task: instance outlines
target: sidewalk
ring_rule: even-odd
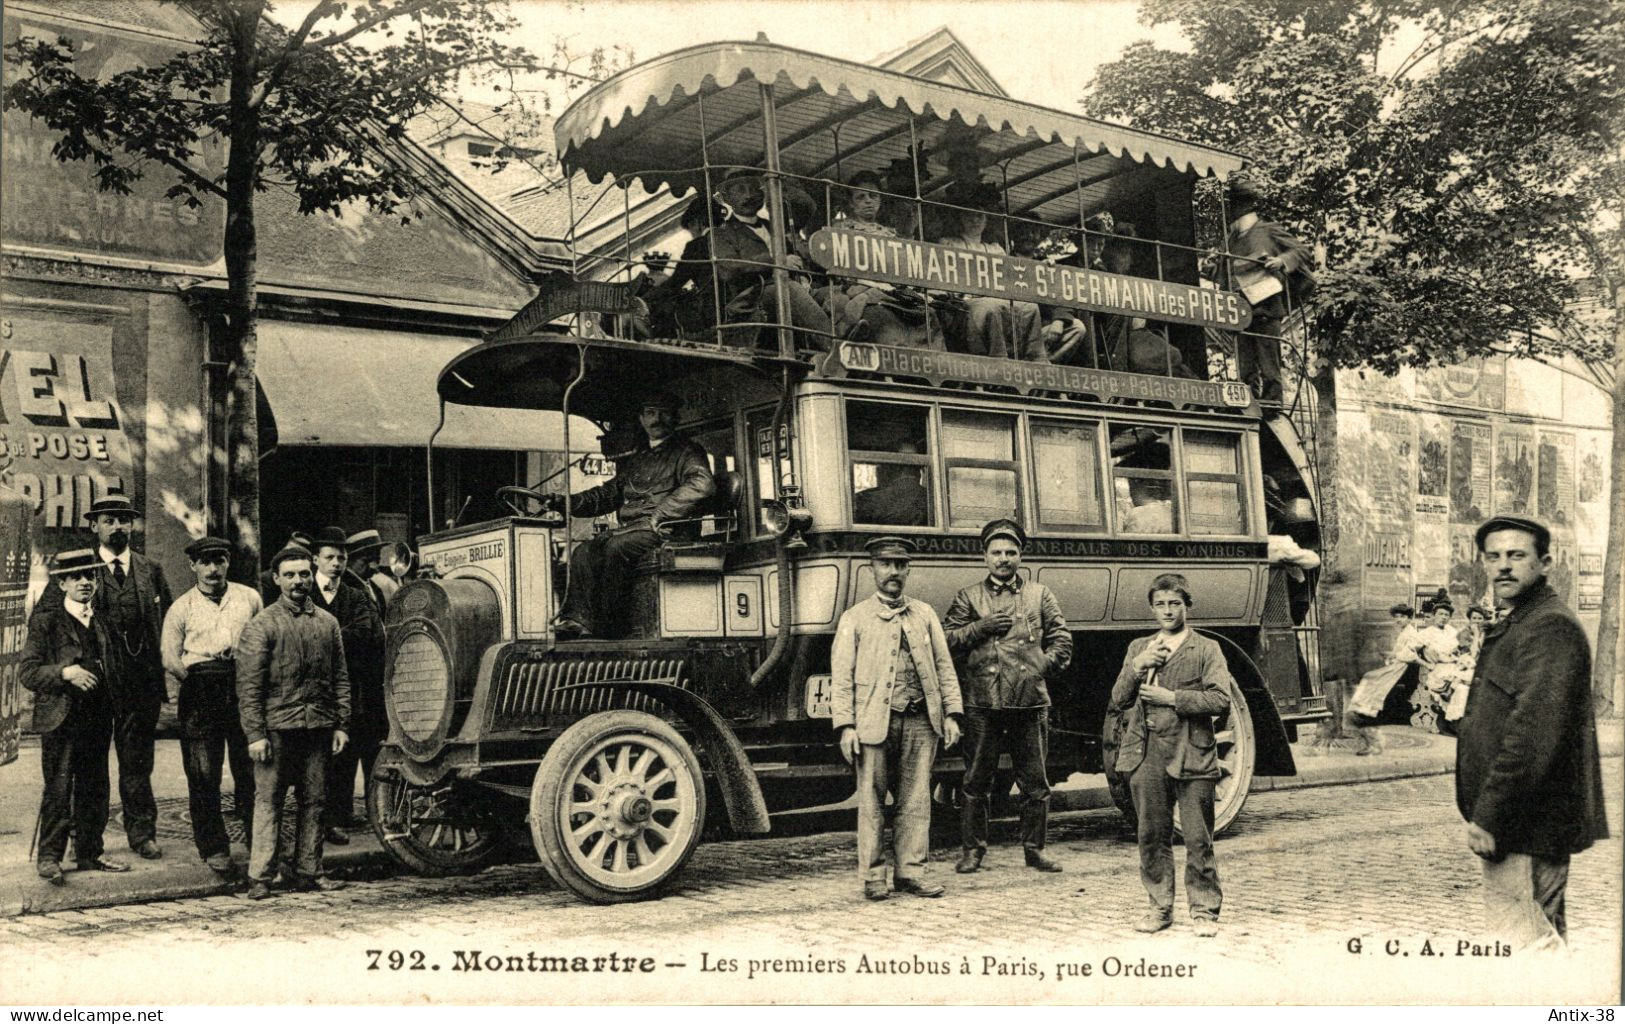
[[[0,917],[138,903],[185,897],[216,896],[228,898],[232,890],[201,862],[192,843],[184,777],[177,740],[159,740],[153,782],[159,805],[158,833],[165,856],[155,861],[142,860],[127,848],[117,806],[106,833],[107,854],[132,865],[128,874],[79,873],[66,861],[67,886],[53,887],[38,879],[29,851],[40,792],[39,746],[28,738],[18,761],[0,768]],[[1352,739],[1341,740],[1331,751],[1315,748],[1309,733],[1293,747],[1298,774],[1291,777],[1254,777],[1252,792],[1349,784],[1449,773],[1454,769],[1455,739],[1427,734],[1406,726],[1384,727],[1385,752],[1375,756],[1354,756]],[[388,862],[370,830],[354,831],[349,846],[326,848],[325,864],[338,875],[382,871]],[[1059,812],[1111,808],[1102,775],[1074,775],[1054,787],[1052,809]],[[1625,744],[1625,721],[1613,720],[1600,723],[1599,740],[1604,757],[1619,757]],[[239,827],[228,811],[227,827],[234,840],[233,855],[241,863],[247,861]],[[113,794],[117,795],[115,760]]]

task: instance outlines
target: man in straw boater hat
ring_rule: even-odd
[[[52,602],[41,601],[30,616],[25,644],[18,667],[22,686],[34,693],[33,728],[40,734],[43,789],[38,822],[37,870],[41,878],[56,886],[67,882],[60,867],[72,829],[79,870],[128,871],[128,865],[103,856],[103,834],[109,815],[108,749],[113,735],[112,666],[118,664],[116,641],[92,605],[102,570],[96,552],[89,548],[58,553],[48,567],[58,599]]]
[[[390,573],[379,564],[384,544],[378,529],[367,529],[348,535],[347,542],[350,570],[363,584],[371,597],[380,616],[384,614],[390,594],[385,592],[381,580],[387,580],[392,589],[396,586]]]
[[[151,787],[157,721],[167,697],[166,678],[161,656],[162,623],[173,598],[162,567],[129,547],[136,513],[129,496],[111,492],[93,503],[86,516],[98,542],[97,555],[106,568],[95,595],[96,608],[118,648],[122,667],[113,691],[114,743],[118,761],[120,802],[129,847],[147,860],[162,856],[157,839],[157,804]]]
[[[925,878],[929,850],[930,780],[939,745],[952,746],[958,741],[963,710],[956,673],[944,630],[932,606],[904,595],[914,544],[905,538],[882,535],[866,543],[876,586],[874,597],[857,603],[841,615],[831,651],[832,721],[841,755],[856,767],[858,808],[858,864],[867,900],[888,899],[883,842],[885,797],[889,787],[893,796],[894,889],[924,897],[941,897],[945,888]]]
[[[235,680],[234,648],[244,628],[264,607],[256,589],[227,580],[233,546],[223,538],[205,537],[192,541],[185,550],[197,584],[177,598],[164,619],[162,646],[163,665],[178,689],[178,718],[194,842],[200,857],[220,876],[235,874],[220,801],[223,762],[228,758],[234,785],[234,807],[251,849],[255,786],[253,766],[241,726]]]

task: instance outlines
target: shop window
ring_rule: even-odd
[[[853,513],[854,523],[862,525],[917,526],[934,525],[928,433],[928,411],[925,407],[865,402],[849,402],[846,408],[847,442],[851,452]]]
[[[1105,529],[1097,440],[1099,425],[1092,423],[1034,421],[1031,430],[1039,529],[1069,532],[1095,532]]]
[[[1019,475],[1015,454],[1015,417],[945,410],[941,416],[950,527],[979,527],[990,519],[1001,517],[1020,518]]]
[[[1212,431],[1186,430],[1183,434],[1183,449],[1188,508],[1187,529],[1192,535],[1241,535],[1247,533],[1239,435]]]
[[[1126,534],[1175,534],[1180,530],[1172,456],[1172,430],[1168,428],[1127,424],[1113,424],[1110,429],[1110,443],[1114,501],[1119,532]]]

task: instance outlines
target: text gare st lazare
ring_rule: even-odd
[[[998,253],[977,252],[950,246],[832,228],[817,230],[809,241],[811,255],[828,271],[920,287],[942,289],[991,297],[1091,309],[1102,312],[1187,323],[1229,330],[1243,330],[1252,320],[1251,308],[1238,293],[1061,265]]]

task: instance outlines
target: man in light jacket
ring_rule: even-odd
[[[1152,907],[1135,927],[1138,932],[1157,932],[1171,925],[1175,888],[1172,848],[1173,806],[1179,806],[1186,857],[1186,890],[1195,934],[1208,938],[1217,934],[1222,895],[1216,870],[1212,836],[1215,785],[1220,776],[1213,717],[1229,709],[1229,690],[1235,685],[1217,641],[1191,631],[1186,619],[1192,600],[1185,576],[1165,573],[1153,580],[1147,597],[1160,631],[1132,641],[1111,694],[1110,709],[1124,715],[1115,771],[1128,777],[1136,815],[1141,877]]]
[[[963,785],[962,855],[954,870],[960,874],[978,871],[987,849],[991,787],[1002,747],[1008,746],[1024,801],[1021,820],[1022,841],[1026,866],[1045,872],[1061,871],[1061,865],[1043,855],[1050,791],[1046,774],[1049,699],[1046,678],[1064,669],[1071,661],[1072,637],[1058,600],[1050,589],[1035,581],[1025,581],[1019,571],[1026,540],[1025,530],[1012,519],[995,519],[985,525],[980,535],[989,575],[958,592],[943,621],[949,645],[958,660],[965,706],[966,768]]]
[[[832,721],[843,758],[857,767],[858,861],[867,900],[888,899],[883,842],[883,807],[890,777],[894,803],[894,889],[925,897],[941,897],[945,888],[925,879],[930,818],[930,781],[939,743],[952,747],[959,739],[962,705],[957,678],[943,627],[931,606],[903,595],[914,545],[902,537],[879,537],[867,543],[877,594],[845,611],[839,621],[832,650]]]

